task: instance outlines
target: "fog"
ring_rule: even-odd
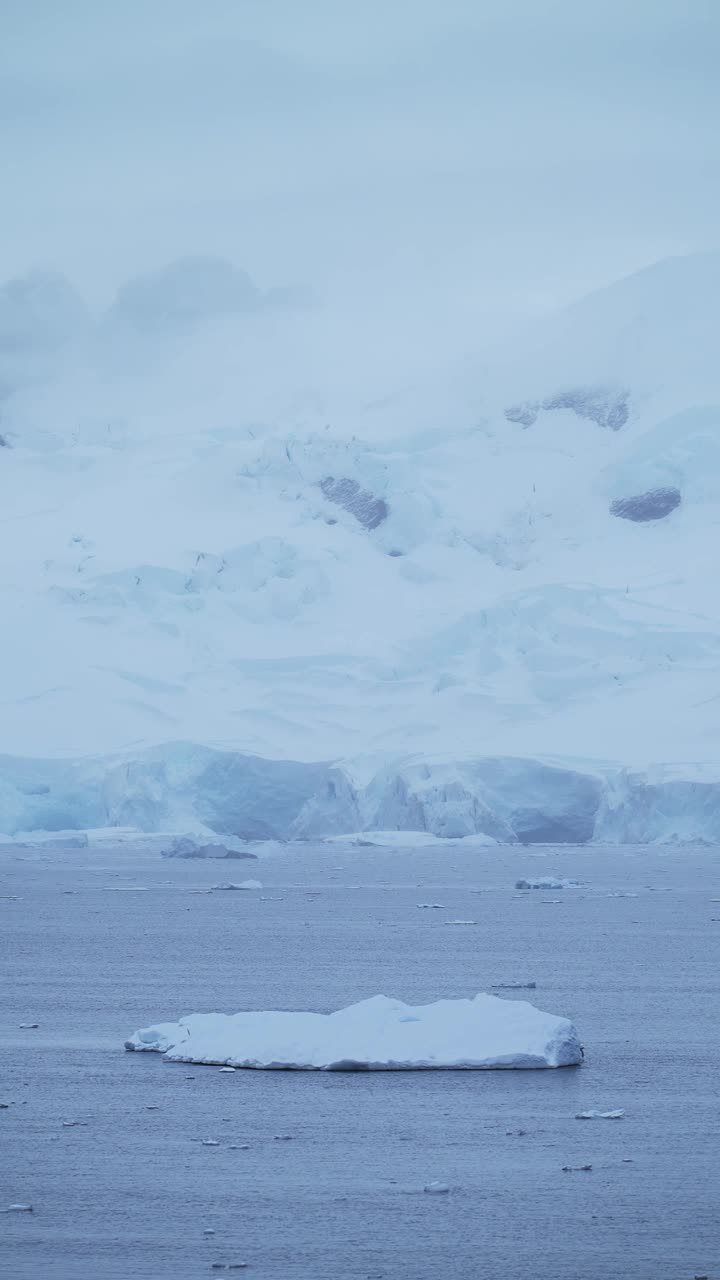
[[[585,0],[291,0],[152,0],[110,4],[105,0],[35,0],[32,5],[5,3],[0,23],[1,139],[4,175],[0,246],[0,276],[5,279],[39,265],[64,272],[94,307],[106,306],[122,281],[190,252],[222,255],[246,270],[261,288],[287,284],[312,290],[326,313],[335,308],[355,337],[394,342],[407,327],[426,348],[472,349],[474,342],[514,318],[556,306],[666,255],[716,247],[718,202],[717,65],[720,12],[712,0]]]

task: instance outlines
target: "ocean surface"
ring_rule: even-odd
[[[456,848],[393,851],[336,846],[288,848],[251,862],[176,861],[128,845],[72,850],[0,850],[0,1103],[0,1273],[10,1280],[191,1280],[245,1262],[248,1275],[276,1280],[682,1280],[704,1275],[720,1280],[720,850],[700,847],[649,849]],[[468,995],[512,982],[536,982],[536,991],[498,992],[574,1019],[586,1050],[583,1067],[552,1071],[378,1073],[222,1072],[122,1051],[124,1038],[137,1027],[199,1011],[278,1008],[330,1011],[379,992],[415,1003]],[[577,877],[583,888],[518,893],[516,878],[547,875]],[[208,892],[211,885],[251,877],[264,882],[257,892]],[[621,1120],[577,1120],[579,1110],[624,1108]],[[447,1195],[423,1192],[433,1179],[450,1185]],[[13,1202],[30,1203],[33,1213],[2,1212]]]

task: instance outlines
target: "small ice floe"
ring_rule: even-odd
[[[583,1120],[602,1119],[618,1119],[624,1117],[625,1111],[621,1109],[606,1111],[592,1110],[592,1109],[575,1114],[575,1118]]]
[[[467,919],[456,919],[452,920],[447,920],[442,923],[445,925],[477,925],[479,922],[475,920]]]
[[[261,894],[260,900],[263,901],[272,901],[270,902],[281,901],[285,899],[281,896],[262,896]]]
[[[101,890],[113,892],[147,892],[149,887],[143,886],[122,886],[108,885],[106,886],[101,886]]]
[[[492,990],[535,990],[537,985],[536,982],[516,982],[492,984]]]
[[[579,1166],[563,1166],[561,1170],[567,1172],[570,1171],[592,1171],[592,1165],[590,1164]]]
[[[581,887],[579,883],[575,880],[563,878],[549,877],[539,877],[535,878],[523,878],[516,881],[515,888],[518,890],[538,889],[555,890]]]
[[[210,1139],[201,1139],[201,1145],[211,1147],[216,1147],[220,1145],[220,1143],[218,1140]]]
[[[0,1102],[0,1109],[9,1109],[10,1104],[5,1102]]]
[[[63,1127],[87,1127],[88,1121],[71,1120],[69,1121],[63,1121],[62,1124]]]
[[[250,1144],[245,1144],[230,1144],[229,1147],[230,1150],[250,1150]]]
[[[23,1024],[19,1024],[19,1029],[38,1029],[40,1024],[36,1023],[27,1023]]]
[[[6,1212],[33,1212],[33,1206],[30,1204],[15,1202],[17,1203],[12,1203],[7,1207]]]
[[[523,1129],[518,1129],[516,1130],[512,1130],[506,1131],[506,1136],[527,1136],[527,1131]]]
[[[445,904],[431,903],[420,903],[415,905],[420,909],[446,909]]]
[[[423,1190],[425,1193],[436,1194],[443,1194],[448,1193],[450,1189],[448,1184],[435,1180],[424,1186]]]
[[[215,1233],[215,1229],[211,1228],[206,1228],[202,1231],[204,1235],[214,1235]]]
[[[247,880],[242,882],[231,882],[215,884],[211,886],[211,891],[255,890],[263,889],[262,883],[256,880]]]
[[[221,1073],[235,1073],[236,1069],[233,1067],[225,1066],[220,1068]]]

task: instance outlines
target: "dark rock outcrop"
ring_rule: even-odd
[[[681,493],[676,487],[654,488],[646,492],[613,501],[610,506],[611,515],[637,522],[647,522],[663,519],[681,504]]]
[[[593,421],[599,426],[618,431],[627,421],[629,413],[627,392],[594,387],[579,387],[561,391],[543,399],[542,404],[543,410],[570,409],[580,417]]]
[[[538,402],[523,402],[506,408],[505,413],[505,418],[509,421],[518,423],[525,427],[532,426],[536,421],[540,407]]]
[[[546,397],[541,401],[525,401],[505,408],[505,419],[528,428],[534,424],[541,410],[570,409],[579,417],[595,422],[599,426],[613,430],[619,430],[626,424],[629,415],[628,392],[600,387],[576,387],[562,390]]]
[[[348,478],[337,478],[329,476],[320,481],[320,488],[327,500],[342,507],[358,521],[367,530],[374,530],[386,519],[389,513],[387,504],[384,499],[377,497],[367,490],[363,490],[355,480]]]

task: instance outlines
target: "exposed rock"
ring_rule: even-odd
[[[538,402],[522,402],[505,409],[505,416],[508,421],[515,422],[525,427],[533,426],[537,418],[540,406]]]
[[[637,522],[647,522],[663,519],[681,504],[681,492],[675,487],[661,487],[642,493],[613,501],[610,506],[611,515]]]
[[[342,507],[350,514],[367,530],[374,530],[388,517],[388,507],[384,499],[376,497],[369,491],[361,489],[360,485],[353,479],[327,476],[320,483],[320,487],[325,497],[331,502]]]
[[[509,421],[518,423],[527,428],[534,424],[541,410],[570,409],[580,417],[591,420],[602,427],[618,430],[627,422],[629,413],[627,392],[600,387],[576,387],[558,391],[540,401],[523,401],[505,408],[505,418]]]
[[[595,387],[580,387],[561,391],[543,399],[542,404],[543,410],[569,409],[575,412],[578,416],[593,421],[599,426],[617,430],[624,426],[629,416],[627,392]]]

